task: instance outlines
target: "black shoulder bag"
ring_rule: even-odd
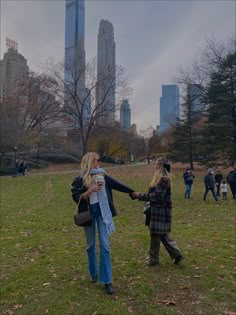
[[[80,198],[76,207],[74,215],[74,221],[77,226],[86,226],[91,225],[92,221],[92,219],[91,215],[88,200],[87,203],[87,209],[85,211],[81,212],[80,213],[79,206],[82,197],[82,193],[80,197]]]

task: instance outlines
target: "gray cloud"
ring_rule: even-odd
[[[88,0],[86,4],[86,56],[88,60],[96,56],[98,26],[101,19],[108,19],[113,23],[117,50],[117,63],[125,67],[129,80],[134,92],[130,99],[132,114],[132,123],[136,123],[140,130],[151,125],[156,126],[159,122],[159,98],[161,94],[161,85],[170,83],[179,65],[186,66],[197,53],[199,48],[204,46],[205,38],[213,36],[219,40],[226,40],[234,35],[235,25],[235,1],[138,1],[132,0],[128,1],[122,0],[114,1]],[[65,4],[64,0],[30,0],[26,1],[20,0],[15,1],[3,0],[1,4],[1,56],[5,50],[5,40],[7,36],[19,42],[19,50],[28,60],[29,66],[34,70],[39,70],[41,65],[50,55],[61,61],[64,55],[64,32]]]

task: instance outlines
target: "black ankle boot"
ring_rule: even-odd
[[[96,283],[98,280],[98,276],[97,275],[93,277],[92,276],[90,280],[92,283]]]
[[[177,256],[174,261],[174,264],[177,265],[181,263],[181,261],[185,258],[182,256]]]
[[[110,294],[114,294],[114,290],[112,284],[113,283],[108,283],[110,284],[105,284],[106,293],[112,295]]]

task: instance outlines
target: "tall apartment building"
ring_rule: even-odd
[[[129,129],[131,125],[131,112],[129,103],[127,99],[125,99],[122,103],[120,107],[120,125],[122,129]]]
[[[112,124],[115,120],[115,75],[116,64],[115,57],[115,50],[114,31],[112,23],[106,20],[101,20],[100,22],[99,29],[97,47],[97,78],[98,84],[96,90],[96,107],[102,114],[97,123],[101,125]],[[109,88],[112,86],[112,89]],[[107,96],[108,89],[109,91]]]
[[[77,83],[77,93],[80,100],[84,99],[86,95],[85,78],[85,47],[84,49],[85,41],[85,5],[84,0],[66,0],[65,23],[65,56],[64,69],[65,91],[65,100],[68,102],[74,103],[73,99],[68,91],[69,88],[73,95],[74,94],[74,90]],[[78,129],[78,122],[68,115],[67,120],[67,126],[68,130]],[[87,101],[84,105],[85,109],[83,113],[85,121],[89,117],[88,108],[91,104]]]
[[[6,53],[5,53],[3,58],[0,62],[0,100],[10,97],[16,92],[17,86],[21,80],[25,80],[28,76],[29,72],[29,68],[27,64],[27,59],[22,55],[15,49],[11,46]]]
[[[84,0],[66,0],[65,27],[65,80],[67,84],[71,81],[74,82],[74,78],[80,76],[79,84],[81,89],[83,90],[85,86],[84,75],[82,77],[81,74],[85,68],[85,51],[84,47],[85,29],[85,11]]]
[[[176,117],[179,117],[179,87],[175,85],[162,85],[162,95],[160,98],[160,126],[159,131],[162,132],[164,131],[170,127],[170,123],[173,122]]]

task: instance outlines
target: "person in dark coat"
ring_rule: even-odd
[[[227,176],[227,182],[230,186],[230,187],[232,194],[233,199],[236,199],[236,170],[232,165],[229,169],[229,172]]]
[[[211,191],[212,194],[216,202],[218,202],[218,199],[215,192],[215,183],[213,175],[213,169],[209,168],[208,171],[207,175],[204,177],[205,191],[203,196],[203,200],[206,201],[206,198],[209,191]]]
[[[195,177],[190,169],[187,173],[187,175],[185,181],[186,189],[185,194],[185,198],[190,199],[191,191],[193,183]]]
[[[23,175],[25,175],[24,162],[25,161],[21,161],[19,164],[19,175],[25,176]]]
[[[187,177],[188,177],[190,171],[191,171],[190,167],[187,167],[183,173],[183,177],[185,186],[185,197],[186,199],[187,192],[189,187],[188,186],[187,182],[185,181],[187,181]]]
[[[151,266],[158,265],[159,263],[160,243],[162,243],[170,256],[173,261],[174,259],[174,264],[179,264],[183,260],[183,256],[176,244],[170,237],[172,217],[172,206],[171,189],[170,170],[171,166],[166,158],[162,157],[155,161],[155,172],[152,179],[149,189],[147,193],[143,193],[137,192],[131,193],[131,197],[140,201],[150,202],[150,221],[149,223],[150,239],[149,256],[147,266]]]
[[[219,196],[220,196],[220,186],[223,179],[223,177],[220,171],[221,170],[218,170],[215,175],[215,183],[217,191],[216,190],[216,195]]]
[[[16,160],[15,165],[16,172],[16,176],[20,175],[19,174],[19,161]]]
[[[71,188],[73,200],[77,203],[79,202],[79,209],[81,213],[89,207],[92,217],[92,224],[84,227],[87,243],[88,268],[91,278],[91,282],[99,282],[105,285],[106,292],[113,295],[114,291],[112,284],[112,271],[110,251],[109,237],[115,230],[113,219],[117,214],[113,201],[112,194],[112,189],[130,194],[133,190],[107,174],[103,169],[99,167],[99,157],[97,153],[93,152],[85,154],[81,162],[81,175],[75,178]],[[99,238],[100,254],[99,267],[97,266],[96,251],[96,224]]]

